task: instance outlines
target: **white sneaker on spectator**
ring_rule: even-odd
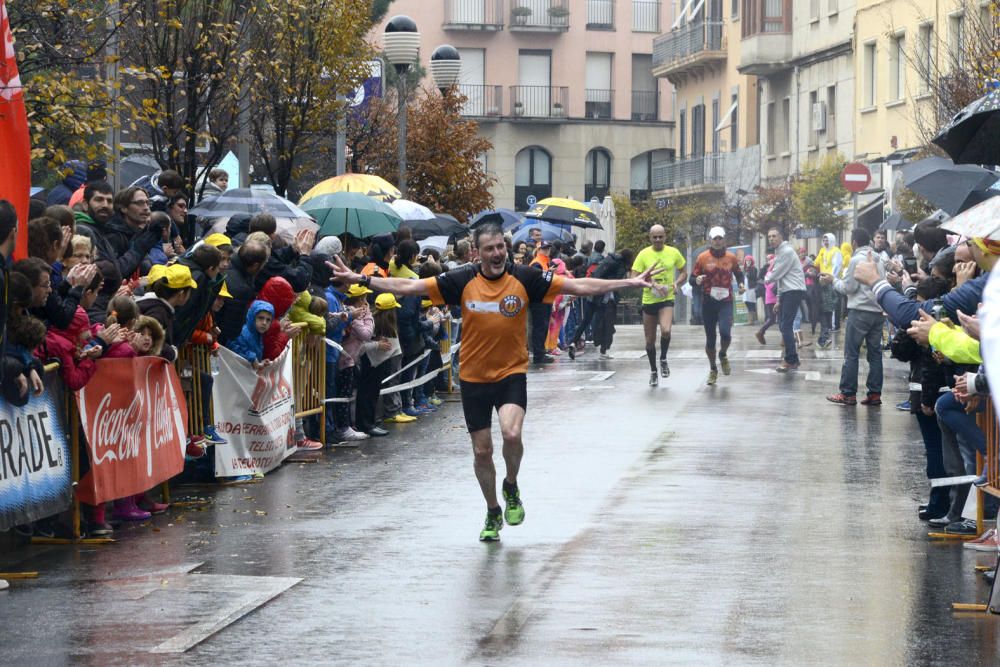
[[[606,352],[603,352],[599,354],[599,360],[610,360],[614,358],[611,354]]]
[[[9,588],[9,584],[6,580],[0,579],[0,590],[5,590]]]
[[[356,447],[360,441],[368,438],[367,434],[360,434],[365,436],[362,438],[357,437],[358,432],[349,427],[338,430],[333,435],[330,444],[334,446],[349,447]]]
[[[344,435],[346,440],[351,441],[357,441],[369,439],[371,437],[366,433],[360,432],[353,429],[349,427],[345,431]]]
[[[996,552],[998,548],[997,537],[997,533],[996,529],[991,529],[986,531],[977,539],[962,543],[964,548],[977,551]]]

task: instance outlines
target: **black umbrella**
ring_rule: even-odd
[[[900,212],[895,212],[888,216],[879,228],[879,230],[886,231],[891,230],[895,231],[908,230],[913,227],[913,224],[905,219]]]
[[[412,231],[414,240],[420,241],[433,236],[445,236],[450,237],[467,235],[470,229],[466,226],[453,217],[447,214],[435,214],[435,218],[427,220],[420,220],[404,221],[404,225],[408,226]]]
[[[1000,190],[990,189],[988,190],[981,190],[970,193],[960,207],[957,213],[961,213],[987,200],[1000,195]]]
[[[985,190],[1000,180],[1000,175],[976,165],[966,164],[955,164],[947,158],[930,157],[902,166],[902,172],[904,185],[936,206],[952,215],[958,213],[966,201],[973,192]]]
[[[943,149],[957,163],[995,165],[1000,163],[1000,90],[995,90],[971,103],[954,116],[932,141]]]

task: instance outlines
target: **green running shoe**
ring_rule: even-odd
[[[731,374],[731,366],[727,356],[720,356],[719,360],[721,369],[723,375],[728,376]]]
[[[718,378],[718,370],[712,369],[709,373],[707,381],[707,385],[715,385]]]
[[[493,513],[488,511],[487,513],[484,527],[479,536],[479,540],[485,542],[495,542],[500,540],[499,532],[503,526],[503,516],[499,513]]]
[[[519,525],[524,521],[525,515],[525,511],[519,496],[519,490],[515,487],[513,491],[510,491],[506,488],[503,489],[503,496],[506,503],[506,507],[504,513],[504,517],[507,524],[513,526]]]

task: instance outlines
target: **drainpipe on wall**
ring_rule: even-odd
[[[793,156],[793,163],[794,167],[792,173],[794,175],[799,173],[800,169],[800,148],[801,136],[800,138],[801,122],[800,107],[801,98],[800,65],[794,66],[795,94],[795,148]]]

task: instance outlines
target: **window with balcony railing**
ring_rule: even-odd
[[[536,86],[512,86],[510,89],[511,115],[515,117],[534,118],[560,118],[567,116],[568,96],[568,87]]]
[[[632,93],[632,98],[631,119],[635,121],[655,121],[659,119],[659,111],[658,107],[659,95],[658,91],[634,90]]]
[[[614,14],[615,4],[614,0],[586,0],[587,16],[587,22],[586,27],[590,30],[614,30]]]
[[[741,36],[745,38],[764,33],[790,33],[792,22],[792,0],[742,0]]]
[[[564,30],[568,28],[570,11],[567,0],[510,0],[510,29],[541,29]]]
[[[458,92],[466,98],[461,112],[463,116],[486,118],[503,116],[502,87],[497,85],[467,84],[457,84]]]
[[[585,90],[586,102],[585,114],[587,118],[598,119],[609,119],[613,118],[613,101],[614,91],[609,89],[591,89],[589,88]]]
[[[503,0],[445,0],[445,13],[444,28],[449,29],[466,29],[470,28],[479,29],[501,29],[504,23]]]
[[[632,30],[635,32],[642,32],[659,33],[660,29],[660,2],[649,0],[633,0],[632,5]]]
[[[668,65],[676,61],[704,51],[718,51],[722,49],[723,23],[719,21],[703,21],[699,20],[685,25],[670,32],[654,39],[653,66]]]

